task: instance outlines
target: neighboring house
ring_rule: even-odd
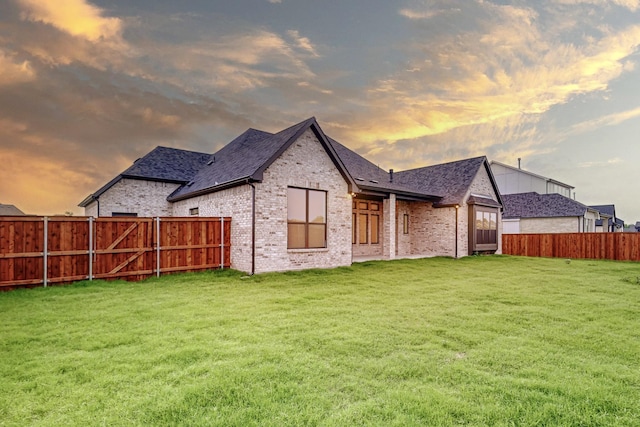
[[[637,221],[635,224],[635,226],[636,232],[640,232],[640,221]]]
[[[0,216],[22,216],[26,214],[23,212],[15,206],[10,204],[1,204],[0,202]]]
[[[491,161],[491,168],[498,186],[502,195],[535,192],[539,194],[552,194],[556,193],[564,196],[570,198],[575,187],[550,178],[539,175],[523,170],[518,167],[514,167],[495,161]]]
[[[500,196],[487,159],[482,157],[401,172],[385,171],[324,134],[314,117],[274,134],[251,128],[212,155],[158,147],[82,202],[86,215],[105,216],[120,214],[147,216],[232,216],[232,268],[251,273],[350,265],[354,259],[392,259],[398,257],[461,256],[478,252],[501,252]]]
[[[508,234],[531,233],[562,233],[595,232],[596,220],[603,218],[599,211],[559,194],[539,194],[535,192],[508,194],[502,194],[503,210],[503,233]]]
[[[623,232],[624,226],[624,221],[621,219],[616,217],[615,210],[615,205],[612,204],[608,205],[600,205],[590,206],[590,207],[599,211],[601,215],[608,218],[602,218],[596,221],[596,231],[601,232]]]

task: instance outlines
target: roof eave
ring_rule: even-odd
[[[176,191],[167,197],[167,201],[171,202],[175,202],[184,200],[203,195],[220,191],[237,186],[251,183],[256,182],[261,182],[261,180],[254,179],[253,177],[245,177],[237,179],[213,186],[190,192],[178,196],[174,196],[175,192],[178,192],[182,187],[178,188]]]

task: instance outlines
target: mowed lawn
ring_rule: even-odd
[[[116,282],[82,282],[75,285],[0,293],[0,425],[93,425],[348,426],[352,425],[640,426],[640,263],[495,257],[442,258],[360,263],[350,268],[249,276],[230,271],[168,276],[138,283]]]

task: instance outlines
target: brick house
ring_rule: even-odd
[[[401,172],[385,171],[326,135],[313,117],[274,134],[250,128],[213,155],[158,147],[79,204],[88,216],[128,215],[145,216],[232,216],[232,267],[249,273],[344,266],[361,259],[393,259],[398,257],[461,256],[477,252],[501,252],[501,199],[487,159],[480,157]]]

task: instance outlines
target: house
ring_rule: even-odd
[[[399,257],[451,256],[458,257],[477,252],[495,253],[501,251],[500,224],[501,199],[486,156],[401,172],[386,171],[326,135],[313,117],[274,134],[250,128],[213,155],[158,147],[80,203],[86,215],[99,216],[127,215],[152,216],[232,216],[232,267],[248,273],[343,266],[362,259],[393,259]]]
[[[503,209],[503,233],[507,234],[530,233],[562,233],[595,232],[596,220],[604,218],[605,223],[609,217],[601,215],[598,210],[587,206],[567,197],[556,193],[550,194],[539,194],[535,192],[502,195]]]
[[[616,217],[615,210],[615,205],[610,204],[608,205],[600,205],[590,206],[590,207],[599,211],[602,216],[608,216],[607,220],[603,219],[596,220],[596,232],[623,232],[624,226],[624,221],[621,219]]]
[[[519,167],[515,167],[495,161],[491,161],[491,168],[498,186],[502,195],[535,192],[539,194],[552,194],[556,193],[566,197],[571,198],[574,187],[568,184],[546,177],[524,170]]]
[[[0,203],[0,216],[22,216],[26,214],[15,206],[10,204],[4,204]]]

